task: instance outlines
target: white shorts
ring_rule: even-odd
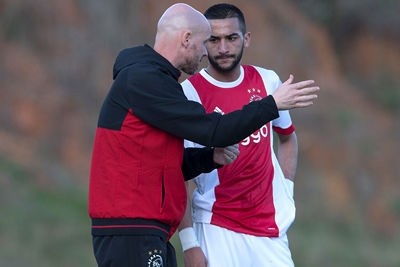
[[[198,241],[208,261],[208,267],[250,267],[254,266],[269,267],[281,267],[294,266],[288,244],[288,240],[286,235],[276,238],[260,237],[236,232],[217,226],[206,223],[195,223],[194,227]]]

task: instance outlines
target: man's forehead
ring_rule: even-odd
[[[239,22],[239,18],[226,18],[224,19],[210,19],[208,20],[211,26],[212,31],[211,35],[215,36],[220,35],[229,35],[235,33],[241,33]]]

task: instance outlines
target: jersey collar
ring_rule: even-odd
[[[232,82],[222,82],[215,79],[209,74],[206,71],[204,67],[199,73],[209,82],[214,85],[218,87],[225,88],[230,88],[238,86],[243,80],[244,78],[244,70],[242,66],[240,66],[240,74],[237,80],[236,80]]]

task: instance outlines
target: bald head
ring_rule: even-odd
[[[178,3],[173,5],[167,9],[161,17],[158,23],[157,28],[157,35],[165,33],[170,34],[178,33],[183,30],[196,31],[206,29],[209,25],[208,20],[201,13],[190,6],[182,3]]]
[[[204,43],[209,38],[211,31],[210,24],[203,14],[186,4],[179,3],[173,5],[167,9],[161,17],[158,23],[155,43],[154,48],[157,52],[167,59],[177,68],[187,73],[192,74],[197,68],[203,56],[207,54]]]

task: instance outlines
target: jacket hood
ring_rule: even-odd
[[[152,48],[146,44],[146,45],[123,49],[118,55],[114,64],[113,71],[113,79],[115,80],[120,71],[127,67],[137,63],[144,64],[157,65],[161,67],[170,74],[176,79],[178,79],[180,75],[180,71],[173,66],[168,60],[159,54]]]

